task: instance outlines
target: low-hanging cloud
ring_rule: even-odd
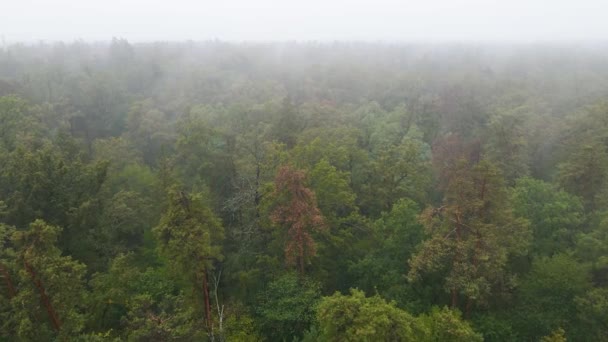
[[[608,2],[604,0],[419,0],[415,1],[377,0],[309,0],[305,1],[237,0],[212,1],[182,0],[165,1],[123,0],[92,1],[88,0],[26,0],[16,1],[4,0],[0,16],[0,34],[8,41],[65,40],[107,40],[114,36],[123,37],[132,41],[221,39],[234,41],[307,40],[458,41],[484,41],[491,40],[524,41],[599,40],[608,39],[608,22],[605,18],[608,11]]]

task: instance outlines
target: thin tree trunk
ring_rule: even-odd
[[[222,272],[222,270],[220,270],[218,276],[213,275],[213,282],[214,288],[213,290],[218,317],[218,340],[220,341],[224,341],[223,328],[224,308],[224,304],[220,307],[218,295],[218,290]]]
[[[476,229],[475,236],[475,247],[474,252],[472,258],[472,263],[476,273],[479,262],[479,254],[481,250],[481,233]],[[466,304],[465,311],[465,318],[469,318],[472,308],[473,303],[473,299],[469,297]],[[480,196],[479,194],[482,204],[485,198],[486,188],[486,179],[484,178],[481,183]],[[484,209],[484,206],[479,208],[478,216],[482,217]]]
[[[256,219],[260,219],[260,212],[259,208],[260,200],[261,197],[259,192],[260,174],[261,172],[260,167],[260,163],[256,161],[256,168],[255,189],[254,199],[255,209],[255,215]]]
[[[7,268],[1,263],[0,264],[0,273],[4,279],[5,281],[8,292],[8,298],[11,299],[16,295],[16,291],[9,272]]]
[[[456,215],[456,250],[455,250],[452,262],[452,269],[454,269],[460,257],[458,248],[460,247],[461,235],[461,224],[460,211],[458,208],[458,212]],[[458,308],[458,295],[457,290],[455,287],[451,289],[451,308]]]
[[[55,331],[59,332],[61,328],[61,323],[59,318],[53,306],[44,286],[41,281],[38,277],[34,269],[24,260],[24,265],[31,278],[39,292],[42,302],[48,314],[51,321],[53,327]]]
[[[212,332],[211,312],[210,305],[209,291],[208,286],[207,271],[205,270],[203,274],[203,280],[202,278],[203,284],[203,291],[205,306],[205,315],[206,323],[210,333]]]
[[[304,267],[305,269],[304,261],[304,257],[302,256],[300,256],[300,268],[299,266],[300,271],[300,275],[303,276],[304,274]]]
[[[476,239],[475,248],[472,261],[474,268],[477,273],[477,269],[479,261],[479,255],[481,248],[481,235],[478,230],[476,233]],[[467,302],[465,310],[465,318],[469,318],[472,307],[473,301],[471,298],[467,298]]]

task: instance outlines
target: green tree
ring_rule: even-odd
[[[299,113],[299,108],[293,103],[291,98],[285,97],[282,103],[281,109],[278,111],[279,116],[276,120],[276,124],[273,128],[274,134],[276,136],[277,140],[285,144],[289,147],[293,147],[295,144],[297,135],[303,127],[302,119]]]
[[[451,310],[446,307],[440,308],[434,307],[431,311],[418,317],[419,324],[427,335],[419,340],[422,341],[436,342],[447,341],[460,341],[464,342],[469,341],[483,341],[482,335],[474,331],[468,322],[462,320],[460,312]]]
[[[220,221],[204,203],[200,194],[190,195],[175,188],[169,191],[169,206],[161,218],[158,226],[153,229],[161,252],[167,259],[170,265],[186,279],[191,282],[193,289],[201,289],[205,322],[210,335],[213,331],[213,321],[211,315],[211,299],[208,280],[209,274],[214,268],[214,263],[222,260],[221,245],[224,236],[223,229]]]
[[[15,269],[17,265],[15,262],[15,253],[12,238],[15,230],[13,227],[0,223],[0,323],[0,339],[8,340],[13,334],[11,327],[11,317],[14,313],[11,307],[11,301],[17,294],[17,287],[18,287]],[[3,205],[0,200],[0,207]]]
[[[583,205],[579,198],[561,190],[556,189],[548,183],[530,178],[517,179],[516,184],[511,193],[514,214],[529,220],[533,238],[530,250],[533,254],[547,256],[565,251],[574,246],[575,236],[579,233],[585,218]]]
[[[147,100],[136,102],[132,104],[126,118],[127,130],[124,135],[140,150],[146,165],[155,165],[160,154],[162,146],[171,146],[174,141],[175,137],[172,133],[170,124],[166,114],[155,108],[153,100],[147,98]]]
[[[587,144],[581,144],[565,161],[558,165],[559,171],[558,176],[558,180],[560,184],[565,190],[582,198],[586,209],[590,211],[597,209],[597,203],[598,197],[605,188],[608,180],[608,154],[606,151],[607,147],[599,143],[589,143]]]
[[[3,149],[9,152],[13,151],[18,145],[23,144],[31,145],[33,143],[39,142],[43,135],[44,129],[39,116],[34,107],[29,105],[27,101],[16,96],[4,96],[0,97],[0,123],[2,123],[0,130],[0,151]]]
[[[526,121],[526,114],[519,109],[493,116],[488,123],[488,133],[487,156],[502,172],[507,182],[512,185],[516,179],[528,175],[529,171],[529,162],[528,135]]]
[[[350,283],[348,271],[349,265],[355,257],[361,254],[357,247],[357,243],[364,235],[364,229],[356,230],[352,227],[365,227],[365,220],[359,213],[355,204],[356,196],[348,184],[350,180],[347,172],[339,170],[329,163],[327,159],[323,158],[313,168],[308,174],[310,187],[315,193],[320,211],[323,216],[327,228],[322,231],[317,241],[318,253],[319,260],[323,260],[313,271],[317,279],[322,280],[325,288],[331,291],[338,289],[347,289]]]
[[[355,200],[356,196],[349,187],[349,178],[347,173],[339,171],[325,159],[321,159],[312,169],[309,173],[309,183],[317,198],[319,208],[328,222],[335,222],[340,218],[346,217],[356,211]]]
[[[319,325],[319,340],[324,341],[416,341],[418,337],[425,335],[418,329],[416,318],[404,311],[397,308],[393,302],[387,302],[379,296],[368,297],[361,291],[352,288],[350,295],[344,295],[337,293],[329,297],[324,297],[317,307],[317,321]]]
[[[11,300],[12,313],[8,324],[13,326],[16,336],[25,340],[45,340],[53,338],[64,339],[77,334],[83,329],[84,321],[84,313],[83,300],[86,296],[84,277],[87,267],[68,256],[63,256],[55,244],[62,229],[47,224],[41,220],[37,220],[31,224],[27,230],[14,232],[13,236],[16,258],[15,262],[19,265],[18,274],[18,292]]]
[[[383,211],[389,211],[392,205],[400,198],[407,197],[423,202],[426,197],[430,183],[430,165],[427,152],[427,146],[418,139],[406,136],[400,144],[382,147],[373,155],[373,159],[367,167],[365,180],[361,186],[361,195],[359,199],[359,207],[364,208],[363,212],[373,216],[379,215]]]
[[[176,170],[183,183],[198,189],[210,188],[214,201],[215,209],[220,211],[223,203],[233,195],[233,185],[236,177],[233,156],[235,145],[233,137],[225,134],[211,125],[206,117],[213,108],[206,108],[202,111],[191,111],[177,122],[177,136],[175,144],[175,158],[174,163],[178,166]]]
[[[575,302],[578,309],[578,318],[586,332],[586,336],[597,341],[604,341],[608,340],[608,288],[603,287],[601,288],[595,288],[590,291],[575,298]]]
[[[542,337],[540,341],[543,342],[566,342],[567,340],[565,336],[565,331],[561,328],[557,328],[557,329],[553,331],[550,335],[544,336]]]
[[[121,253],[126,253],[130,251],[134,251],[143,246],[146,233],[150,233],[150,228],[155,217],[151,203],[149,198],[135,192],[129,191],[120,191],[110,198],[105,206],[99,220],[100,227],[93,237],[98,245],[97,249],[105,261],[110,259]]]
[[[379,296],[368,297],[361,291],[352,288],[349,295],[343,295],[339,293],[323,298],[317,307],[317,320],[318,328],[315,332],[317,340],[324,341],[426,341],[430,342],[449,341],[483,341],[482,336],[474,331],[468,323],[461,320],[459,313],[446,308],[440,309],[434,308],[430,313],[415,317],[407,312],[396,307],[395,302],[388,302]]]
[[[78,142],[64,134],[60,134],[52,142],[47,142],[37,148],[20,145],[10,154],[6,163],[0,173],[0,196],[6,194],[7,213],[4,221],[18,227],[23,227],[39,218],[51,224],[63,227],[58,243],[60,248],[81,261],[94,263],[97,257],[92,252],[96,250],[96,244],[91,239],[91,232],[95,232],[98,227],[101,204],[100,192],[106,179],[108,163],[101,161],[88,163],[82,147]]]
[[[606,286],[608,283],[608,212],[605,212],[598,215],[598,225],[588,232],[579,234],[577,237],[575,252],[576,256],[585,262],[590,263],[594,282],[602,286]]]
[[[408,307],[425,299],[415,296],[406,280],[408,269],[407,262],[424,236],[423,226],[418,222],[419,206],[410,199],[401,199],[394,204],[390,212],[384,212],[379,219],[375,221],[372,227],[370,236],[366,236],[364,248],[365,256],[351,265],[350,270],[356,279],[355,284],[367,292],[377,291],[382,297],[396,301],[400,305]]]
[[[156,293],[141,285],[142,272],[134,265],[132,254],[121,254],[112,259],[107,271],[102,273],[98,272],[92,275],[89,285],[93,290],[89,299],[89,304],[91,316],[89,329],[106,332],[112,330],[112,334],[121,334],[121,328],[120,323],[127,311],[127,304],[130,298],[138,294],[142,291]],[[165,283],[160,279],[153,283],[157,287],[161,287]]]
[[[128,306],[128,311],[126,316],[123,320],[126,327],[126,336],[128,341],[153,341],[158,342],[172,340],[204,340],[204,330],[200,328],[200,322],[195,317],[192,306],[187,304],[187,299],[179,295],[166,294],[161,298],[155,300],[150,294],[139,294],[130,299]]]
[[[519,304],[516,310],[521,313],[515,321],[515,326],[520,333],[528,339],[538,339],[545,335],[549,334],[555,329],[562,327],[568,332],[570,337],[579,336],[585,336],[586,332],[575,329],[579,326],[576,319],[577,315],[577,309],[575,298],[582,296],[592,288],[588,266],[578,262],[566,254],[557,254],[550,258],[545,257],[534,260],[530,273],[521,282],[518,292]]]
[[[303,277],[293,272],[289,272],[280,276],[269,283],[265,289],[258,298],[256,307],[256,311],[259,316],[258,321],[265,336],[270,340],[275,340],[290,341],[295,337],[300,337],[309,326],[314,319],[314,308],[321,296],[319,283]]]
[[[113,259],[107,272],[95,273],[89,283],[92,290],[88,300],[88,310],[90,317],[87,327],[89,331],[95,331],[101,334],[107,334],[112,337],[130,340],[143,340],[155,338],[160,339],[164,336],[167,338],[198,339],[205,335],[205,326],[196,310],[196,306],[191,304],[191,299],[181,290],[185,287],[180,283],[180,279],[172,279],[164,267],[148,267],[144,269],[134,253],[120,255]]]

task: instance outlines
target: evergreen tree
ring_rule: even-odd
[[[153,229],[161,252],[166,257],[169,264],[180,274],[192,284],[192,288],[201,293],[202,303],[206,327],[210,336],[213,336],[214,323],[212,318],[211,303],[211,295],[209,281],[209,274],[223,257],[221,250],[221,244],[224,236],[221,222],[205,204],[200,194],[190,195],[173,187],[169,192],[168,207],[161,218],[158,226]]]
[[[409,278],[413,281],[420,279],[424,274],[432,274],[438,272],[443,275],[445,289],[451,293],[450,303],[453,308],[461,307],[458,298],[463,297],[467,300],[464,306],[465,314],[468,316],[475,302],[482,304],[487,303],[495,295],[513,286],[513,279],[508,275],[507,263],[510,256],[524,253],[530,239],[527,221],[515,217],[510,207],[508,194],[499,171],[487,160],[471,166],[465,159],[457,161],[449,176],[442,206],[438,208],[430,207],[423,212],[420,218],[429,236],[422,244],[420,249],[410,260]]]
[[[295,266],[300,274],[304,274],[306,265],[312,257],[316,255],[316,247],[311,232],[315,230],[321,230],[325,228],[324,219],[318,207],[315,194],[305,184],[305,173],[290,166],[282,166],[277,172],[275,180],[275,189],[273,195],[278,203],[271,215],[271,220],[276,224],[286,227],[287,231],[285,246],[285,256],[287,264]]]
[[[11,300],[11,315],[7,323],[18,337],[25,340],[46,340],[54,338],[63,339],[76,336],[83,329],[85,317],[84,313],[83,300],[86,296],[84,277],[87,267],[68,256],[63,256],[60,250],[55,246],[61,229],[47,224],[41,220],[36,220],[26,230],[14,232],[12,240],[15,246],[15,261],[18,272],[18,282],[17,293]]]

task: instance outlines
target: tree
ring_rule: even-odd
[[[73,108],[74,115],[70,118],[70,130],[72,135],[83,138],[86,144],[89,145],[97,138],[101,138],[119,135],[125,127],[124,123],[129,105],[126,98],[126,89],[117,78],[112,77],[107,73],[99,71],[94,71],[81,76],[77,83],[71,83],[68,91],[70,102]]]
[[[596,209],[598,197],[608,184],[608,154],[606,151],[607,147],[599,143],[592,143],[588,144],[583,144],[570,155],[565,161],[558,165],[559,172],[558,177],[559,184],[567,191],[582,198],[585,206],[585,209],[590,212]]]
[[[11,299],[16,295],[16,286],[14,278],[12,274],[12,261],[14,260],[15,254],[11,241],[11,239],[15,229],[13,227],[0,223],[0,294],[1,292],[0,298]]]
[[[275,189],[273,195],[276,199],[277,205],[274,209],[271,215],[271,220],[276,224],[287,227],[287,234],[285,248],[285,257],[288,264],[296,267],[300,274],[304,274],[306,262],[308,264],[310,258],[316,255],[316,250],[315,243],[310,231],[324,229],[325,225],[323,217],[317,205],[315,193],[305,186],[305,173],[290,166],[281,166],[277,172],[275,180]]]
[[[144,245],[144,234],[150,231],[151,224],[156,217],[152,216],[155,213],[148,197],[142,195],[132,191],[120,191],[110,198],[105,206],[100,218],[100,227],[93,238],[97,241],[97,249],[101,255],[109,259],[113,258],[121,253],[125,253],[136,250]]]
[[[105,161],[88,162],[82,146],[75,140],[64,134],[58,134],[53,141],[47,141],[40,146],[30,146],[20,145],[8,156],[7,161],[0,173],[0,196],[6,194],[8,211],[5,216],[5,222],[18,227],[24,227],[39,218],[50,224],[62,227],[57,245],[65,252],[86,263],[95,262],[98,257],[91,252],[96,251],[96,243],[91,240],[91,232],[95,232],[98,227],[99,214],[101,211],[100,192],[106,178],[108,165]]]
[[[204,338],[206,330],[200,319],[200,314],[189,296],[185,295],[183,289],[182,279],[173,279],[168,275],[168,271],[164,266],[143,268],[135,253],[119,255],[111,261],[108,271],[94,274],[89,284],[93,290],[87,303],[91,316],[88,326],[89,330],[95,331],[122,340],[141,340],[194,339],[199,340]]]
[[[234,162],[232,157],[235,149],[235,142],[233,137],[221,132],[210,124],[205,116],[213,113],[209,107],[196,111],[191,111],[177,122],[177,138],[175,144],[175,161],[180,179],[183,183],[198,189],[209,188],[211,191],[209,195],[213,196],[216,211],[221,209],[223,202],[232,197],[233,187],[236,175]]]
[[[293,147],[296,142],[296,137],[303,126],[301,116],[298,115],[298,107],[294,105],[291,98],[285,97],[283,100],[281,108],[279,112],[279,116],[276,120],[276,124],[273,128],[274,134],[279,141],[285,144],[289,147]]]
[[[323,127],[307,129],[299,135],[299,142],[290,152],[295,163],[299,167],[307,169],[311,169],[322,160],[325,159],[339,171],[348,172],[351,176],[358,175],[363,171],[361,169],[369,158],[367,151],[362,149],[359,142],[363,133],[359,130],[346,125],[337,125],[339,126]]]
[[[537,339],[550,333],[555,329],[562,327],[572,336],[585,336],[585,331],[577,331],[577,307],[575,301],[576,296],[582,296],[592,288],[588,266],[580,263],[567,254],[557,254],[550,258],[545,257],[537,259],[533,262],[531,271],[522,281],[518,290],[519,296],[517,311],[521,313],[514,322],[518,332],[530,339]]]
[[[415,199],[422,203],[427,196],[430,180],[430,166],[427,146],[421,141],[415,138],[406,136],[400,144],[381,147],[373,156],[372,160],[368,166],[366,174],[367,178],[361,189],[363,193],[360,199],[360,206],[367,209],[372,216],[378,215],[383,211],[389,211],[391,207],[398,199],[406,197]]]
[[[314,319],[314,308],[321,296],[320,289],[320,284],[312,280],[303,278],[292,271],[282,275],[270,282],[258,298],[256,306],[256,311],[259,316],[258,322],[260,323],[261,331],[271,340],[290,340],[296,337],[300,337],[309,326]]]
[[[13,151],[18,145],[23,144],[29,145],[40,141],[45,131],[35,107],[30,105],[23,99],[16,96],[2,96],[0,99],[0,121],[3,125],[0,128],[0,149],[4,149],[8,152]]]
[[[577,236],[575,254],[581,261],[590,263],[594,283],[603,286],[608,285],[608,211],[597,215],[599,223],[588,232],[582,233]]]
[[[175,138],[169,129],[170,127],[166,114],[155,108],[152,99],[136,102],[131,107],[126,118],[127,130],[124,135],[141,151],[143,159],[147,165],[156,165],[157,160],[160,155],[161,147],[166,146],[171,146]]]
[[[47,224],[41,220],[36,220],[25,231],[18,231],[13,234],[13,242],[16,247],[15,253],[19,271],[18,276],[19,285],[17,295],[11,299],[13,313],[9,322],[14,328],[17,336],[23,339],[31,339],[36,340],[47,339],[52,336],[61,339],[77,335],[83,328],[84,320],[82,304],[85,296],[84,277],[86,266],[67,256],[63,256],[55,244],[62,229]]]
[[[322,281],[325,289],[333,290],[340,289],[348,289],[351,283],[348,272],[349,264],[363,252],[357,248],[357,242],[365,236],[367,232],[365,220],[360,214],[355,204],[356,196],[349,185],[349,174],[344,171],[339,171],[323,157],[312,169],[308,174],[310,187],[314,192],[318,202],[318,206],[328,229],[324,229],[315,242],[318,250],[318,259],[324,262],[318,263],[312,271],[316,278]]]
[[[112,331],[112,335],[119,335],[123,332],[121,328],[121,321],[127,313],[128,300],[141,292],[155,294],[159,292],[142,285],[144,285],[142,273],[134,264],[134,256],[131,252],[130,254],[121,254],[112,259],[106,272],[98,272],[93,274],[92,278],[89,282],[92,292],[88,302],[92,319],[90,325],[93,330],[105,332]],[[155,288],[161,288],[165,290],[167,281],[162,279],[151,279],[155,282],[147,282],[154,285]],[[170,290],[165,291],[161,291],[164,296]]]
[[[552,331],[550,335],[544,336],[542,337],[540,341],[543,342],[566,342],[567,340],[565,336],[565,331],[561,328],[557,328],[556,330]]]
[[[490,120],[489,124],[487,156],[503,173],[507,182],[512,185],[515,179],[525,176],[529,173],[529,157],[526,120],[526,114],[521,112],[521,108],[505,113],[493,116]]]
[[[202,340],[204,337],[193,312],[192,306],[188,305],[186,298],[180,295],[165,294],[162,298],[155,299],[148,294],[140,294],[134,296],[129,302],[127,315],[123,320],[126,327],[126,336],[129,341],[151,341],[158,342],[170,340]]]
[[[201,285],[205,323],[209,334],[213,337],[213,323],[211,315],[211,300],[208,280],[209,274],[214,268],[214,263],[222,260],[221,245],[223,238],[223,228],[220,221],[204,203],[200,194],[190,195],[175,188],[169,191],[169,206],[161,218],[158,226],[153,229],[161,251],[175,270],[183,274],[186,279],[190,281],[194,289]]]
[[[465,315],[469,315],[474,301],[484,304],[502,289],[514,286],[506,268],[510,256],[524,253],[530,239],[527,221],[514,216],[510,206],[508,194],[499,171],[490,163],[484,160],[472,166],[465,159],[460,159],[454,164],[446,184],[445,196],[441,208],[428,207],[420,216],[429,237],[422,244],[420,249],[410,260],[410,271],[408,276],[411,281],[417,280],[424,274],[443,273],[445,289],[451,293],[451,308],[459,308],[459,296],[466,297]]]
[[[347,173],[339,171],[329,163],[328,159],[321,159],[312,169],[309,174],[310,185],[318,201],[318,206],[326,219],[331,222],[339,221],[339,218],[344,218],[356,211],[355,200],[356,196],[349,187],[349,178]]]
[[[608,340],[608,288],[602,287],[604,288],[595,288],[590,291],[575,298],[575,302],[578,309],[578,319],[582,324],[584,330],[589,338],[598,341],[604,341]]]
[[[416,341],[418,337],[423,336],[423,332],[419,330],[415,317],[404,311],[397,308],[393,302],[387,302],[379,296],[366,297],[362,291],[351,289],[349,296],[338,293],[328,297],[324,297],[317,307],[317,321],[319,325],[319,340],[328,341]]]
[[[388,302],[379,296],[366,297],[362,291],[351,289],[350,295],[343,295],[339,293],[323,298],[317,307],[318,340],[327,341],[421,341],[428,342],[451,341],[483,341],[482,336],[474,331],[468,323],[461,320],[459,313],[446,308],[440,309],[434,308],[430,313],[415,317],[407,312],[396,307],[395,302]]]
[[[431,341],[435,342],[448,341],[459,341],[464,342],[471,341],[483,341],[482,335],[474,331],[470,324],[462,319],[459,311],[451,310],[446,307],[440,308],[434,307],[431,311],[418,317],[419,324],[427,335],[419,340],[424,341]]]
[[[408,265],[405,261],[409,259],[423,238],[424,229],[418,221],[419,208],[417,204],[411,200],[403,198],[395,203],[390,212],[384,212],[379,219],[375,221],[371,228],[371,234],[365,237],[363,248],[363,257],[355,262],[351,262],[350,271],[355,277],[357,286],[369,293],[375,291],[385,298],[396,301],[401,306],[409,307],[424,300],[419,294],[415,296],[411,291],[409,284],[405,282],[408,269]]]
[[[532,254],[537,255],[549,256],[562,252],[574,246],[576,236],[580,231],[585,218],[583,205],[580,199],[562,190],[555,189],[551,184],[530,178],[522,178],[517,180],[515,186],[511,192],[511,198],[515,215],[529,220],[533,238],[530,250]]]
[[[17,265],[15,262],[15,253],[12,242],[12,237],[15,230],[13,227],[0,223],[0,323],[0,339],[9,340],[13,333],[9,323],[14,313],[11,306],[11,301],[17,294],[17,287],[18,287],[15,269]],[[2,211],[3,204],[0,200],[0,216]]]

